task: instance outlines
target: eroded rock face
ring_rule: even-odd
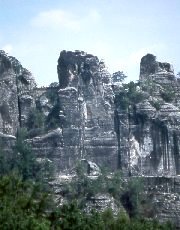
[[[142,57],[140,65],[140,80],[144,80],[150,76],[151,75],[156,74],[156,79],[157,77],[157,75],[164,73],[164,74],[168,74],[170,76],[174,75],[174,70],[172,65],[168,63],[164,62],[160,62],[156,61],[156,57],[155,56],[151,54],[147,54],[146,56]],[[164,80],[168,80],[166,79],[164,78]]]
[[[136,89],[136,93],[132,96],[132,87],[127,93],[122,84],[116,86],[113,93],[111,83],[111,77],[105,68],[105,64],[96,57],[81,51],[62,51],[58,61],[58,71],[59,85],[55,83],[55,87],[37,88],[31,73],[22,66],[15,58],[7,56],[2,50],[0,56],[0,135],[8,150],[14,143],[16,130],[20,126],[26,127],[29,115],[32,110],[40,112],[44,120],[40,127],[36,124],[32,134],[27,141],[32,144],[34,152],[41,159],[48,159],[53,163],[56,180],[63,173],[70,173],[78,161],[86,162],[89,175],[95,176],[99,174],[102,167],[107,167],[112,171],[122,169],[124,175],[141,176],[145,178],[147,192],[152,195],[154,204],[156,208],[156,216],[162,220],[173,220],[179,227],[179,199],[179,193],[180,155],[179,151],[180,141],[180,81],[174,76],[173,67],[168,63],[157,62],[154,55],[148,54],[142,58],[140,68],[140,82]],[[110,204],[112,198],[98,196],[91,201]],[[139,92],[143,96],[136,103],[134,98]],[[113,94],[123,93],[121,99]],[[130,98],[123,98],[126,94]],[[33,114],[37,118],[40,114]]]
[[[0,54],[0,89],[1,87],[0,94],[1,101],[0,104],[0,125],[1,131],[2,133],[11,134],[15,134],[16,130],[18,126],[19,117],[18,102],[17,90],[16,81],[16,75],[13,68],[12,64],[8,57],[5,53],[1,51]]]
[[[7,55],[4,51],[0,51],[0,81],[1,87],[0,94],[1,98],[0,113],[0,122],[1,132],[9,134],[15,134],[18,127],[26,123],[27,118],[30,108],[35,105],[34,90],[36,84],[32,75],[28,70],[24,68],[19,61],[15,58]]]
[[[93,161],[98,164],[107,166],[113,169],[117,168],[117,149],[116,136],[114,130],[114,115],[113,94],[110,83],[110,74],[104,69],[104,63],[100,62],[97,57],[93,56],[93,55],[78,51],[72,52],[67,51],[62,51],[58,63],[58,72],[60,88],[59,93],[59,99],[61,106],[63,117],[63,125],[64,149],[74,148],[79,158],[85,158]]]
[[[180,109],[177,102],[179,101],[178,94],[179,84],[174,76],[173,69],[170,64],[166,63],[157,62],[155,56],[149,54],[141,59],[140,76],[140,90],[142,93],[141,101],[135,104],[129,103],[128,108],[123,110],[121,104],[116,108],[115,121],[116,132],[119,140],[119,154],[123,170],[127,170],[129,174],[134,175],[161,176],[174,176],[179,175],[179,142],[178,144],[179,136],[178,128],[180,124]]]
[[[29,109],[32,105],[34,101],[33,94],[33,89],[35,86],[35,82],[30,72],[24,68],[22,66],[18,60],[11,56],[7,56],[4,51],[0,51],[0,89],[1,87],[0,94],[1,99],[0,106],[0,124],[1,132],[8,134],[15,134],[18,127],[23,121],[25,116],[27,116]]]
[[[180,213],[180,194],[179,196],[180,190],[180,178],[178,177],[170,177],[166,176],[168,177],[144,177],[145,191],[149,194],[149,198],[151,201],[153,205],[153,216],[159,220],[161,222],[165,222],[169,221],[175,224],[178,230],[180,226],[180,217],[179,219]]]
[[[111,208],[116,215],[120,209],[121,212],[124,212],[123,206],[122,208],[117,208],[117,204],[116,206],[114,199],[110,196],[106,194],[98,194],[94,197],[91,197],[87,202],[85,210],[88,214],[89,212],[90,214],[91,210],[96,209],[99,211],[103,211],[109,208]]]
[[[173,68],[169,63],[165,63],[157,62],[155,56],[149,54],[142,58],[140,68],[140,84],[137,88],[136,92],[140,89],[142,96],[141,100],[134,104],[131,100],[127,107],[123,108],[122,103],[116,103],[115,124],[116,131],[119,143],[118,148],[120,164],[123,171],[129,175],[144,177],[145,187],[153,202],[155,211],[154,216],[161,221],[165,221],[169,220],[174,222],[178,227],[180,222],[179,217],[179,202],[180,198],[179,193],[179,184],[180,163],[179,144],[180,134],[179,130],[180,124],[179,87],[180,87],[179,82],[174,75]]]

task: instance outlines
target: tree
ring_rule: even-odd
[[[27,122],[27,126],[29,130],[34,129],[42,128],[44,127],[45,117],[43,113],[39,110],[36,108],[32,108],[29,114]]]
[[[126,77],[127,79],[127,77],[122,71],[118,71],[118,72],[113,73],[112,78],[113,83],[121,82],[122,83],[123,82]]]
[[[48,86],[53,88],[54,87],[59,87],[59,83],[57,82],[53,82]]]
[[[87,215],[83,210],[79,208],[78,203],[74,201],[55,208],[53,200],[48,193],[44,193],[43,188],[35,182],[25,181],[20,177],[15,174],[11,174],[11,175],[0,177],[0,229],[5,230],[22,230],[26,229],[31,230],[47,230],[51,229],[58,230],[92,230],[90,229],[99,230],[136,230],[143,229],[150,230],[154,229],[159,230],[166,229],[171,230],[175,229],[173,225],[169,223],[165,224],[161,224],[157,221],[138,218],[129,218],[127,214],[121,212],[115,217],[111,209],[100,212],[93,210]]]
[[[48,195],[42,192],[41,187],[36,184],[32,184],[32,183],[23,181],[21,177],[20,177],[15,174],[10,175],[1,177],[0,180],[0,230],[12,230],[10,229],[18,230],[22,230],[26,229],[33,230],[35,229],[40,230],[46,230],[50,229],[50,221],[46,218],[45,214],[48,207],[50,203],[48,200]]]
[[[56,104],[53,106],[46,119],[46,124],[48,129],[53,129],[58,127],[62,127],[63,121],[61,120],[59,115],[61,108],[59,100],[57,100]]]
[[[17,137],[17,138],[13,147],[12,150],[4,151],[3,150],[3,145],[1,146],[0,155],[0,176],[8,175],[14,172],[21,176],[24,181],[27,180],[31,180],[35,181],[44,182],[45,178],[49,178],[51,177],[53,172],[52,172],[50,163],[46,160],[40,162],[37,160],[37,156],[34,153],[31,148],[31,145],[25,140],[26,134],[26,130],[23,128],[19,129],[18,128]]]
[[[46,97],[50,100],[51,104],[55,105],[57,102],[59,97],[58,96],[58,92],[59,84],[58,82],[54,82],[50,84],[46,92]]]
[[[120,91],[116,96],[115,94],[115,104],[122,109],[125,110],[130,106],[128,105],[133,105],[138,103],[144,100],[145,98],[144,94],[143,92],[139,90],[139,83],[135,83],[131,81],[132,82],[126,83],[128,84],[123,84],[122,87]]]
[[[162,91],[160,92],[161,94],[161,96],[165,102],[171,102],[176,98],[176,94],[174,88],[170,86],[166,87],[168,86],[164,87]]]
[[[72,180],[71,182],[66,182],[62,185],[63,189],[62,194],[70,201],[76,200],[80,206],[81,207],[83,208],[89,198],[95,197],[98,194],[108,194],[113,197],[117,201],[117,205],[119,205],[121,194],[122,196],[122,190],[123,192],[122,185],[123,181],[121,173],[118,171],[110,176],[109,175],[105,170],[102,170],[100,175],[93,179],[90,177],[88,175],[80,163],[78,163],[76,169],[76,175]]]
[[[17,139],[13,150],[13,159],[11,159],[12,166],[12,170],[15,170],[22,176],[23,180],[31,179],[35,180],[39,180],[42,179],[42,166],[37,160],[35,155],[32,151],[30,144],[28,144],[25,140],[26,134],[26,130],[24,129],[18,129],[17,135]]]
[[[138,216],[140,212],[140,207],[141,201],[143,198],[142,193],[143,187],[142,178],[131,178],[127,181],[129,182],[125,184],[124,189],[124,190],[121,197],[121,201],[128,213],[130,217],[138,217]]]

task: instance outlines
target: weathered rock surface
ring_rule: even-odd
[[[60,87],[59,94],[59,99],[63,116],[63,127],[64,149],[74,149],[74,154],[78,156],[79,160],[81,158],[89,159],[99,165],[109,166],[112,170],[117,168],[117,145],[116,136],[114,130],[114,117],[113,92],[110,83],[110,75],[104,70],[104,63],[100,62],[97,57],[80,51],[70,52],[62,51],[58,63],[58,74]]]
[[[166,63],[157,62],[155,57],[149,54],[142,58],[140,68],[140,89],[143,96],[140,102],[134,103],[129,103],[128,108],[122,109],[121,103],[116,109],[115,120],[116,133],[119,138],[119,152],[122,170],[133,176],[138,175],[143,176],[146,184],[145,187],[149,188],[148,193],[151,194],[152,200],[155,206],[155,216],[162,221],[172,220],[178,227],[180,222],[179,215],[180,206],[179,185],[180,162],[179,145],[180,110],[179,103],[179,83],[174,74],[172,66],[170,64]]]
[[[18,99],[17,87],[16,80],[16,75],[15,73],[11,62],[4,52],[1,51],[0,54],[0,88],[1,86],[0,95],[1,100],[0,105],[0,126],[1,132],[8,134],[15,134],[17,128],[19,124],[18,125],[19,120]]]
[[[160,222],[164,222],[168,221],[173,222],[178,228],[180,225],[180,221],[179,217],[180,213],[180,178],[178,177],[165,177],[161,176],[163,177],[144,177],[145,189],[148,194],[149,194],[149,198],[153,205],[153,211],[154,217],[158,219]]]
[[[38,88],[30,72],[24,68],[15,58],[7,56],[4,52],[0,50],[0,138],[6,145],[6,149],[14,144],[16,131],[19,126],[28,127],[29,135],[28,142],[32,144],[33,149],[39,158],[49,159],[53,163],[56,180],[63,173],[70,173],[78,160],[86,162],[89,175],[99,175],[101,167],[108,167],[112,172],[118,168],[122,169],[124,175],[143,176],[145,180],[145,186],[148,193],[152,195],[152,200],[155,206],[155,216],[162,221],[172,220],[180,227],[179,211],[180,209],[179,194],[180,183],[179,179],[180,169],[180,156],[179,151],[180,141],[180,82],[174,75],[173,67],[168,63],[157,62],[155,56],[149,54],[142,58],[140,68],[140,85],[132,84],[127,89],[121,84],[112,87],[111,76],[107,71],[103,62],[93,55],[80,51],[62,51],[58,60],[58,71],[59,85],[54,83],[52,87]],[[94,202],[106,202],[112,203],[110,198],[97,197]],[[142,96],[135,100],[138,95]]]
[[[29,111],[30,107],[32,107],[34,103],[34,99],[33,90],[35,86],[35,82],[30,72],[24,68],[22,66],[18,60],[13,57],[6,55],[4,51],[0,51],[0,89],[1,87],[0,94],[1,99],[0,106],[0,128],[3,133],[12,134],[14,135],[16,132],[18,127],[23,123],[27,116]]]
[[[128,110],[129,110],[128,114],[120,108],[118,108],[119,123],[119,129],[123,135],[123,137],[126,132],[128,141],[128,147],[124,149],[120,147],[122,157],[126,156],[129,157],[129,172],[133,175],[163,176],[161,175],[175,176],[179,174],[179,142],[178,144],[179,137],[180,113],[180,109],[177,102],[179,99],[177,94],[178,94],[179,85],[173,73],[173,70],[170,64],[157,62],[156,61],[153,55],[149,54],[142,58],[140,70],[141,87],[146,87],[147,92],[149,93],[148,98],[142,99],[138,104],[130,104]],[[168,92],[166,86],[171,87],[172,91]],[[161,85],[160,91],[155,87]],[[173,94],[173,98],[168,98],[172,92]],[[122,137],[120,143],[124,145]],[[126,167],[125,163],[122,162],[122,166]],[[163,93],[168,95],[163,98]],[[151,88],[153,84],[153,89]]]

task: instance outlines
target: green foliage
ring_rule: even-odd
[[[29,113],[28,119],[27,122],[27,126],[28,130],[35,129],[40,129],[40,128],[42,129],[44,127],[45,117],[43,113],[39,110],[36,108],[32,108],[30,112]]]
[[[20,74],[17,78],[17,80],[19,80],[22,84],[27,85],[29,85],[30,84],[28,80],[27,80],[23,74],[21,76]]]
[[[12,155],[8,150],[5,154],[3,150],[4,148],[5,147],[3,142],[2,141],[1,139],[0,144],[0,176],[5,175],[9,173],[11,169],[11,163],[12,165],[11,159],[11,155]]]
[[[124,180],[123,180],[121,171],[116,171],[115,173],[111,175],[109,179],[107,181],[108,185],[107,186],[107,191],[113,198],[114,196],[114,198],[119,205],[120,199],[121,198],[124,188]]]
[[[127,79],[127,77],[122,71],[118,71],[114,73],[113,72],[112,79],[113,83],[119,82],[123,82],[126,77]]]
[[[141,203],[141,202],[143,198],[142,192],[143,190],[143,182],[142,178],[129,178],[128,183],[125,184],[123,193],[121,197],[122,204],[123,204],[127,211],[130,217],[138,217],[140,213]]]
[[[139,87],[139,83],[135,83],[131,81],[132,82],[128,83],[126,87],[127,87],[128,91],[127,90],[127,95],[129,99],[130,103],[135,104],[140,102],[144,100],[144,96],[143,92],[140,91],[138,87]]]
[[[111,209],[108,209],[100,213],[99,213],[94,210],[93,209],[91,213],[87,214],[80,210],[76,202],[74,202],[68,205],[64,205],[54,213],[51,217],[51,225],[54,229],[83,230],[92,230],[90,229],[99,230],[167,230],[173,230],[174,226],[171,223],[161,224],[158,221],[134,218],[130,220],[126,214],[122,212],[118,213],[118,215],[114,215]]]
[[[119,105],[121,109],[126,110],[128,107],[130,102],[128,96],[127,97],[127,92],[123,90],[124,91],[122,91],[117,95],[115,97],[115,103],[119,108]]]
[[[115,220],[115,229],[120,230],[129,230],[130,223],[130,219],[125,213],[121,212],[120,211],[117,215],[116,219]]]
[[[59,83],[57,82],[53,82],[48,86],[54,88],[56,87],[59,87]]]
[[[175,91],[172,86],[163,86],[163,87],[161,86],[160,94],[164,101],[168,102],[172,102],[175,98],[176,94],[175,96]],[[157,82],[156,84],[152,79],[145,79],[147,80],[143,81],[141,87],[143,91],[147,92],[151,95],[153,95],[154,92],[159,91],[158,86]],[[157,108],[158,106],[155,102],[155,106],[157,105]]]
[[[145,80],[143,80],[142,84],[141,82],[141,87],[143,91],[148,92],[151,96],[153,93],[154,91],[155,93],[156,88],[156,84],[152,79],[148,78]]]
[[[21,176],[23,180],[28,180],[30,179],[36,181],[42,181],[44,177],[45,178],[50,178],[52,174],[51,173],[51,169],[50,164],[46,161],[42,162],[38,162],[36,156],[33,152],[30,145],[25,140],[26,134],[26,130],[22,128],[18,130],[17,134],[17,138],[15,144],[11,152],[0,151],[0,176],[7,175],[12,172],[16,172],[17,173]]]
[[[68,199],[69,200],[73,201],[74,199],[78,200],[82,207],[84,205],[84,201],[89,197],[93,196],[99,192],[102,191],[102,182],[101,184],[100,179],[99,175],[97,179],[90,179],[86,173],[84,172],[82,167],[78,165],[76,169],[76,171],[77,175],[73,178],[71,182],[65,183],[63,186],[63,193]]]
[[[25,180],[30,179],[39,180],[41,177],[42,179],[41,168],[41,164],[37,162],[35,154],[34,155],[29,144],[25,141],[26,132],[27,131],[23,129],[19,129],[17,133],[17,138],[16,143],[14,147],[13,156],[14,159],[12,161],[12,170],[16,170],[22,177]]]
[[[65,182],[63,186],[63,189],[62,194],[70,200],[70,201],[77,200],[81,206],[83,208],[86,201],[86,200],[97,195],[98,194],[108,194],[112,196],[117,200],[117,204],[119,204],[121,195],[123,190],[122,187],[123,179],[122,181],[121,173],[118,171],[112,175],[108,175],[105,171],[100,174],[99,175],[92,178],[92,177],[88,176],[86,171],[84,169],[81,164],[78,164],[76,168],[76,175],[72,180],[72,181],[67,183]]]
[[[98,176],[93,179],[88,176],[84,168],[78,163],[76,170],[77,177],[73,178],[71,183],[64,185],[67,194],[72,202],[56,207],[51,196],[52,192],[48,190],[48,194],[44,192],[46,188],[40,183],[36,183],[40,179],[45,178],[46,174],[42,174],[42,165],[39,164],[29,145],[25,141],[26,132],[22,128],[18,133],[17,139],[13,154],[7,153],[12,157],[10,158],[1,151],[0,158],[0,229],[5,230],[25,230],[23,229],[42,230],[50,229],[59,230],[65,229],[90,230],[112,230],[137,230],[141,229],[154,230],[166,229],[173,230],[174,226],[169,223],[165,224],[161,224],[157,221],[148,220],[140,218],[141,211],[142,189],[142,181],[137,178],[131,178],[127,181],[123,180],[120,172],[110,174],[104,171]],[[119,202],[124,200],[124,205],[129,215],[121,212],[114,216],[112,209],[108,209],[103,212],[98,212],[94,210],[87,214],[83,211],[83,207],[84,198],[90,196],[94,196],[99,193],[108,193],[114,197]]]
[[[62,125],[62,121],[61,121],[59,116],[60,106],[59,99],[54,106],[48,115],[46,119],[47,128],[50,129],[55,129],[53,128],[61,127]]]
[[[123,84],[123,88],[121,90],[117,96],[116,94],[115,100],[115,104],[119,106],[123,109],[127,109],[129,105],[132,105],[140,102],[144,100],[145,99],[144,94],[142,91],[140,91],[138,87],[140,85],[137,83],[135,83],[131,81],[131,82],[127,84]]]
[[[82,215],[80,210],[75,202],[68,205],[63,205],[60,210],[59,215],[59,220],[56,224],[56,228],[57,227],[60,229],[70,229],[68,230],[75,229],[83,229],[83,215]]]
[[[129,178],[126,182],[122,177],[121,171],[118,171],[113,174],[107,174],[107,172],[104,172],[94,178],[89,177],[84,171],[81,165],[78,165],[76,169],[77,176],[73,178],[71,182],[67,184],[67,183],[63,185],[63,193],[69,200],[73,201],[74,199],[78,201],[81,207],[84,207],[86,200],[99,194],[108,194],[114,198],[116,203],[118,206],[122,203],[130,216],[130,217],[134,217],[139,216],[141,207],[141,203],[143,196],[138,195],[142,193],[143,187],[143,183],[141,178]]]
[[[44,116],[43,112],[36,108],[32,108],[29,113],[28,116],[28,117],[26,125],[28,131],[27,136],[28,138],[32,138],[32,137],[40,135],[44,133],[45,123],[45,114]]]
[[[173,225],[169,223],[165,224],[161,224],[157,221],[134,218],[130,219],[126,214],[121,212],[116,215],[115,216],[110,208],[100,213],[94,210],[87,214],[79,208],[78,203],[74,201],[68,204],[65,204],[59,207],[55,207],[50,195],[44,192],[42,187],[39,184],[26,181],[14,174],[7,176],[0,177],[0,229],[5,230],[22,230],[26,229],[35,230],[33,229],[42,230],[50,229],[59,230],[92,230],[90,229],[99,230],[136,230],[142,229],[151,230],[174,229]]]
[[[160,110],[161,105],[160,101],[152,101],[150,102],[153,107],[157,110]]]
[[[75,171],[77,175],[73,178],[71,182],[64,182],[62,194],[70,201],[76,200],[82,209],[89,198],[95,197],[98,194],[108,194],[114,198],[117,206],[121,206],[121,202],[123,204],[128,213],[131,217],[135,217],[139,215],[141,208],[141,203],[143,196],[138,195],[142,193],[143,187],[142,178],[129,178],[127,181],[123,179],[120,170],[112,174],[108,174],[107,172],[103,172],[99,175],[93,178],[87,175],[87,174],[79,163]]]
[[[49,100],[50,100],[51,104],[54,104],[52,105],[56,104],[56,103],[58,99],[58,90],[59,84],[58,82],[54,82],[50,84],[48,89],[47,90],[46,95]]]
[[[29,229],[35,230],[33,229],[42,230],[48,230],[50,226],[50,223],[48,219],[44,217],[45,210],[47,210],[47,206],[49,203],[47,194],[42,192],[39,186],[32,184],[28,182],[23,182],[23,180],[16,175],[12,175],[8,176],[4,176],[0,178],[0,229],[5,230],[12,230],[10,229],[19,230]]]
[[[175,92],[173,88],[171,87],[165,87],[161,93],[161,97],[163,98],[165,102],[172,102],[175,98]]]
[[[101,216],[102,216],[103,223],[105,227],[105,229],[115,229],[113,230],[117,229],[115,228],[116,226],[114,214],[113,215],[112,209],[108,208],[103,212],[102,212]]]

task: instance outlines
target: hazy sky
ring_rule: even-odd
[[[112,73],[119,70],[124,71],[128,76],[130,80],[137,80],[139,76],[139,63],[142,56],[148,53],[154,53],[159,61],[166,61],[172,63],[176,74],[180,69],[180,0],[0,0],[0,49],[4,49],[8,54],[16,57],[22,64],[32,72],[36,80],[39,85],[49,85],[51,82],[58,81],[57,72],[57,60],[61,50],[82,50],[95,55],[104,60],[110,72]]]

